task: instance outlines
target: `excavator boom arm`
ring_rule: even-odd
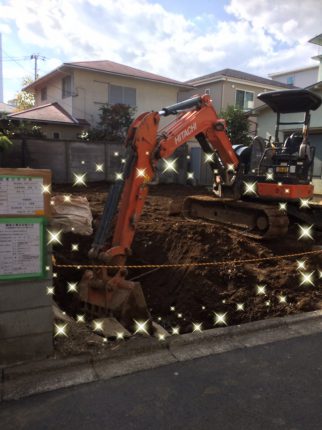
[[[157,112],[151,112],[140,115],[132,124],[128,133],[127,145],[129,150],[129,155],[123,178],[119,175],[119,181],[123,181],[122,188],[119,183],[116,187],[117,198],[110,197],[107,204],[114,200],[114,216],[118,208],[116,224],[111,247],[100,252],[100,259],[113,264],[121,265],[125,264],[143,208],[148,191],[148,184],[154,177],[157,161],[162,158],[168,158],[181,146],[196,136],[199,141],[209,142],[209,147],[218,158],[219,154],[223,172],[227,172],[227,165],[234,170],[238,168],[238,159],[227,136],[223,120],[219,119],[213,107],[209,96],[205,95],[200,97],[196,97],[169,107]],[[160,117],[180,113],[168,126],[158,132]],[[101,250],[104,233],[100,235],[101,240],[98,249]],[[107,228],[106,223],[103,215],[103,225]],[[115,203],[118,197],[120,201],[119,205]]]

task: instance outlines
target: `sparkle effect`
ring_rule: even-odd
[[[194,179],[194,173],[192,172],[188,172],[187,175],[187,179]]]
[[[67,292],[78,292],[77,287],[77,283],[70,283],[68,282],[67,284],[68,288]]]
[[[51,231],[47,230],[47,231],[49,235],[49,239],[47,243],[47,245],[51,244],[52,243],[60,243],[58,244],[62,245],[62,242],[60,240],[60,236],[62,232],[62,230],[58,231],[59,232]]]
[[[274,178],[274,174],[271,172],[267,172],[266,175],[266,180],[273,180]]]
[[[50,192],[50,185],[42,185],[42,193],[44,194],[48,193],[46,194],[50,194],[51,190]]]
[[[175,307],[173,306],[171,306],[170,309],[170,311],[175,311]]]
[[[76,318],[76,322],[79,323],[85,323],[85,316],[83,315],[77,315]]]
[[[55,324],[55,337],[59,336],[63,336],[67,337],[67,324]]]
[[[193,332],[202,332],[202,323],[193,323]]]
[[[206,152],[205,156],[205,160],[206,164],[208,162],[214,162],[214,158],[213,160],[214,154],[212,153],[207,154]]]
[[[287,203],[279,203],[279,210],[283,211],[287,211]]]
[[[145,175],[146,168],[141,169],[137,168],[136,169],[136,176],[137,178],[142,177],[143,177],[144,179]]]
[[[313,239],[312,235],[312,231],[313,225],[309,226],[303,226],[299,225],[300,231],[299,239],[306,238]]]
[[[234,174],[235,170],[234,164],[228,164],[227,167],[227,172],[233,172]]]
[[[47,293],[47,295],[54,295],[55,290],[54,287],[46,287]]]
[[[302,281],[300,285],[310,285],[314,286],[313,280],[313,276],[314,272],[308,273],[301,272]]]
[[[64,202],[71,202],[71,196],[69,195],[65,195],[63,196]]]
[[[179,331],[180,331],[179,327],[173,327],[172,330],[172,334],[175,335],[179,335]]]
[[[160,334],[159,333],[158,338],[160,341],[164,341],[165,339],[165,334]]]
[[[256,288],[256,294],[259,295],[266,295],[266,286],[264,285],[257,285]]]
[[[244,304],[242,303],[237,303],[236,306],[236,310],[239,311],[244,311]]]
[[[136,332],[135,330],[134,334],[138,333],[142,333],[149,334],[147,330],[147,328],[148,320],[143,322],[138,321],[134,320],[134,321],[136,325]]]
[[[119,180],[121,180],[122,182],[123,178],[123,174],[121,173],[117,173],[115,174],[117,182]]]
[[[297,268],[298,270],[303,269],[305,270],[305,261],[297,260]]]
[[[95,321],[94,319],[93,324],[93,330],[96,331],[103,331],[103,321],[97,321],[97,320]]]
[[[163,173],[167,172],[168,171],[178,173],[176,169],[175,162],[176,164],[177,158],[173,160],[163,160],[165,164],[165,169],[164,167]]]
[[[287,297],[282,295],[279,295],[278,298],[279,302],[282,303],[287,303]]]
[[[104,171],[103,164],[96,164],[96,172],[103,172]]]
[[[116,335],[116,339],[119,340],[123,340],[124,338],[124,333],[122,332],[117,332]]]
[[[245,186],[245,189],[244,194],[256,194],[256,184],[257,184],[256,182],[252,183],[250,183],[244,182]]]
[[[78,251],[79,249],[79,244],[72,244],[71,249],[73,251]]]
[[[309,208],[310,206],[309,200],[307,199],[300,199],[300,208]]]
[[[83,185],[86,186],[86,180],[85,182],[86,174],[87,173],[82,174],[78,174],[74,173],[74,178],[75,176],[73,186],[79,185]]]
[[[214,325],[227,325],[227,320],[226,318],[227,312],[223,314],[220,314],[214,313],[215,317]]]

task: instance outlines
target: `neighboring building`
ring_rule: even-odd
[[[57,103],[45,104],[47,105],[38,106],[22,111],[16,112],[9,115],[12,120],[19,121],[29,121],[36,125],[41,126],[41,131],[48,137],[55,139],[75,139],[76,135],[89,126],[88,122],[84,120],[80,120],[75,118],[71,115]]]
[[[269,74],[271,78],[282,83],[293,85],[300,88],[304,88],[317,82],[318,80],[318,73],[319,65],[311,65],[311,66],[295,69],[283,72],[280,72]]]
[[[305,88],[310,86],[318,82],[322,81],[322,69],[321,65],[322,59],[322,55],[318,55],[311,58],[319,62],[319,65],[311,65],[304,67],[285,71],[279,72],[275,72],[268,75],[276,81],[278,81],[287,84],[293,85],[300,88]],[[319,46],[319,50],[322,43],[322,34],[312,37],[308,42]]]
[[[180,98],[182,99],[197,93],[206,93],[210,95],[213,101],[214,106],[217,112],[226,109],[228,105],[233,105],[246,111],[257,107],[263,104],[256,98],[257,94],[266,91],[271,91],[283,88],[291,88],[291,86],[280,82],[232,69],[226,69],[222,70],[186,81],[186,84],[193,85],[195,89],[185,92],[180,92]]]
[[[60,133],[60,138],[70,138],[78,134],[77,125],[82,124],[96,125],[99,119],[99,108],[106,103],[124,103],[136,108],[136,114],[152,110],[157,110],[177,102],[179,90],[191,89],[190,85],[171,79],[110,61],[86,61],[82,62],[65,63],[58,68],[38,79],[23,89],[31,92],[35,95],[35,109],[21,112],[20,117],[32,114],[36,122],[37,115],[41,113],[41,120],[44,121],[44,113],[48,112],[48,106],[55,105],[55,109],[50,108],[50,119],[51,128],[45,127],[42,129],[48,137],[53,137],[53,133]],[[65,123],[67,133],[61,127],[57,120],[63,110],[65,117],[69,117],[69,124]],[[58,114],[57,118],[54,113]]]
[[[0,112],[9,113],[14,112],[16,109],[17,108],[13,105],[7,103],[1,102],[0,103]]]

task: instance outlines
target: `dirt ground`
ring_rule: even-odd
[[[207,329],[222,325],[215,316],[225,314],[225,324],[231,325],[322,308],[322,280],[319,275],[319,268],[322,264],[321,254],[306,257],[274,259],[263,262],[235,264],[231,260],[241,260],[282,255],[311,250],[322,243],[322,234],[314,231],[313,239],[299,240],[298,226],[294,226],[287,237],[267,242],[260,242],[243,236],[238,232],[211,223],[188,220],[181,216],[168,216],[168,208],[171,200],[182,201],[186,195],[211,193],[206,188],[165,184],[152,186],[140,221],[133,245],[133,256],[129,259],[128,264],[152,264],[214,262],[226,261],[225,265],[201,267],[145,269],[133,269],[129,271],[129,279],[137,278],[141,282],[148,305],[154,320],[170,331],[174,327],[179,327],[182,334],[193,330],[193,323],[202,323],[202,328]],[[69,233],[64,235],[62,245],[53,247],[57,263],[66,264],[89,264],[87,253],[90,247],[93,237],[84,237]],[[54,280],[55,292],[55,299],[63,310],[74,317],[78,313],[76,295],[67,292],[67,282],[79,282],[83,270],[56,268],[57,276]],[[57,186],[53,188],[54,194],[68,193],[86,195],[89,201],[95,222],[99,219],[107,196],[108,185],[104,183],[96,183],[85,187]],[[312,284],[302,283],[304,279],[301,273],[312,274]],[[71,251],[71,243],[79,243],[79,251]],[[265,286],[265,294],[258,294],[258,285]],[[298,268],[298,260],[305,261],[305,268]]]

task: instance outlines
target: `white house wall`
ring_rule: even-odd
[[[61,77],[57,77],[53,79],[48,83],[43,86],[47,88],[47,96],[46,100],[41,100],[41,88],[37,89],[35,93],[35,101],[36,106],[43,105],[49,103],[58,102],[69,114],[73,114],[73,98],[71,97],[62,98],[62,79],[64,75],[62,73]]]
[[[108,102],[108,84],[136,88],[136,98],[137,106],[136,115],[148,111],[155,110],[157,111],[164,107],[177,102],[178,87],[131,78],[114,76],[95,72],[79,70],[74,70],[74,87],[75,95],[73,98],[73,115],[79,118],[85,119],[93,125],[97,123],[99,119],[99,109],[103,104]]]

